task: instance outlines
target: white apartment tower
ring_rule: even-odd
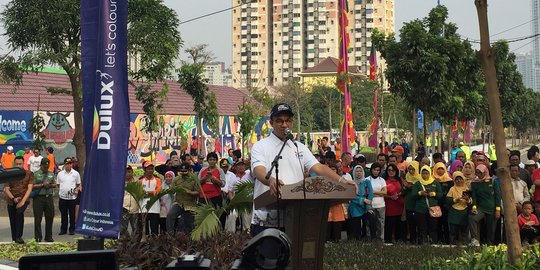
[[[299,73],[308,68],[314,66],[327,57],[338,57],[338,0],[253,0],[249,2],[245,0],[232,0],[234,6],[239,6],[233,10],[233,29],[232,33],[233,49],[232,82],[233,87],[242,88],[276,86],[286,84],[289,80],[297,78]],[[360,67],[362,72],[369,73],[369,68],[368,60],[371,48],[371,33],[374,27],[385,33],[394,32],[394,0],[348,0],[349,14],[348,12],[350,42],[349,65],[355,65]]]

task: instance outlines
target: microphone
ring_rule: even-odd
[[[294,137],[290,129],[288,128],[287,127],[284,131],[285,137],[286,140],[290,140],[294,142]]]

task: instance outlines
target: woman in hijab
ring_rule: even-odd
[[[374,196],[372,204],[372,208],[378,220],[377,227],[379,237],[381,241],[384,241],[385,212],[386,208],[384,197],[387,193],[386,181],[380,176],[382,171],[382,166],[379,162],[375,162],[371,165],[370,172],[370,176],[366,179],[371,182],[372,187]]]
[[[419,161],[412,161],[407,168],[406,179],[403,183],[402,190],[402,194],[405,198],[404,202],[405,206],[407,226],[409,237],[409,241],[412,245],[417,243],[417,227],[415,215],[416,198],[413,196],[412,191],[413,184],[420,180],[421,178],[419,170]]]
[[[450,244],[450,235],[448,221],[448,209],[449,205],[446,204],[445,198],[449,190],[454,184],[451,177],[448,175],[446,167],[443,162],[439,162],[434,165],[433,171],[433,176],[440,185],[442,190],[442,196],[439,201],[439,205],[441,206],[442,215],[438,222],[438,226],[437,231],[439,240],[445,244]],[[459,162],[459,160],[455,160]]]
[[[462,171],[463,167],[463,164],[461,160],[457,160],[457,159],[453,161],[449,169],[449,175],[454,175],[452,174],[456,171]]]
[[[423,166],[421,169],[421,174],[422,178],[413,185],[412,192],[415,199],[415,214],[418,227],[418,243],[421,244],[428,240],[428,232],[429,234],[429,239],[431,243],[435,243],[438,241],[437,228],[438,218],[432,217],[429,212],[429,208],[440,205],[438,201],[442,198],[442,190],[440,184],[432,176],[431,169],[427,166]]]
[[[488,244],[493,244],[495,236],[496,220],[500,218],[501,204],[501,197],[499,184],[490,177],[488,168],[483,164],[479,164],[476,168],[475,172],[477,176],[476,180],[472,182],[471,186],[472,208],[471,213],[469,216],[469,228],[471,239],[471,245],[475,246],[479,246],[478,236],[478,225],[480,221],[485,219]]]
[[[463,167],[463,170],[462,170],[465,182],[465,183],[470,190],[471,187],[471,182],[473,182],[474,181],[476,177],[475,172],[475,167],[474,162],[469,160],[470,161],[466,161]]]
[[[469,190],[465,182],[463,172],[457,171],[453,173],[454,186],[451,187],[446,197],[447,203],[450,206],[448,212],[448,221],[450,229],[450,243],[453,245],[465,243],[465,238],[467,235],[468,213],[468,207],[472,202]]]
[[[362,166],[358,165],[352,169],[353,181],[358,185],[358,192],[355,198],[349,202],[348,210],[350,219],[350,234],[353,239],[359,240],[362,236],[362,223],[369,225],[371,238],[373,239],[377,239],[377,220],[372,210],[373,190],[370,181],[366,181],[364,174],[364,170]]]

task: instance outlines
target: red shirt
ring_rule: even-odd
[[[530,219],[526,219],[521,213],[519,216],[518,214],[518,221],[519,229],[522,230],[525,223],[530,222],[528,221],[533,221],[536,223],[532,226],[536,226],[540,225],[539,221],[536,216],[537,215],[531,214],[529,218]]]
[[[221,187],[211,182],[207,182],[201,185],[201,192],[199,195],[200,199],[205,197],[209,199],[214,197],[221,196]],[[211,170],[211,174],[218,179],[220,179],[220,174],[218,169]],[[209,171],[207,167],[201,171],[201,179],[202,179],[207,175]]]
[[[404,207],[404,200],[403,196],[398,196],[398,200],[394,200],[390,198],[385,198],[385,206],[386,204],[385,216],[398,216],[402,215]],[[399,194],[401,190],[401,186],[400,182],[389,178],[386,182],[387,188],[387,195],[389,196]]]

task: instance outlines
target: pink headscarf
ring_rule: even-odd
[[[451,165],[449,169],[449,175],[453,175],[453,174],[456,170],[458,166],[461,166],[463,169],[464,164],[459,160],[454,160]]]

